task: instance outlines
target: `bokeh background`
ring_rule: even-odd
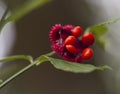
[[[106,38],[104,39],[109,41],[106,46],[105,50],[101,49],[98,45],[94,45],[94,49],[95,53],[94,58],[91,62],[97,65],[102,65],[107,64],[113,67],[113,71],[109,70],[102,72],[97,71],[87,74],[77,74],[65,72],[58,70],[54,69],[52,65],[48,63],[45,63],[38,67],[34,67],[21,75],[15,79],[7,85],[0,90],[0,94],[120,94],[120,80],[119,82],[120,77],[119,72],[120,74],[120,48],[120,38],[119,40],[120,34],[119,32],[120,28],[120,22],[111,25],[109,25],[109,31],[104,37]],[[51,27],[52,26],[57,23],[60,23],[64,25],[66,24],[70,24],[79,25],[83,27],[84,30],[87,27],[98,23],[103,22],[112,18],[120,16],[120,9],[119,5],[120,1],[118,0],[55,0],[52,2],[47,4],[40,8],[36,9],[28,14],[24,17],[14,24],[16,28],[14,34],[15,32],[15,40],[13,46],[9,55],[23,54],[28,55],[32,55],[34,58],[40,56],[40,55],[51,51],[51,47],[50,49],[51,44],[48,37],[49,31]],[[21,61],[17,61],[10,64],[6,64],[2,66],[2,70],[9,67],[10,69],[8,76],[9,76],[16,71],[27,65],[27,62]],[[18,6],[27,0],[4,0],[4,2],[9,9],[11,10]],[[11,72],[11,68],[12,70],[14,72]]]

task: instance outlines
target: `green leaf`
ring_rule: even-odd
[[[3,15],[3,16],[0,22],[0,33],[1,31],[1,30],[5,24],[11,21],[17,21],[30,12],[36,8],[41,7],[50,1],[52,0],[27,0],[24,4],[20,5],[17,9],[16,7],[15,10],[13,10],[10,16],[6,17],[8,12],[8,8]]]
[[[120,20],[120,17],[116,18],[115,18],[105,22],[92,26],[88,28],[86,28],[88,29],[84,31],[88,32],[92,32],[95,36],[96,43],[102,48],[105,49],[105,47],[106,41],[103,39],[102,38],[103,34],[104,36],[105,34],[108,30],[107,25],[112,24]]]
[[[105,49],[105,47],[106,41],[102,39],[102,37],[108,30],[107,26],[103,24],[101,25],[97,25],[90,28],[89,27],[89,32],[92,32],[95,36],[96,43],[102,48]]]
[[[6,23],[10,21],[16,21],[23,17],[25,15],[30,12],[34,9],[38,7],[40,7],[49,2],[51,0],[27,0],[27,2],[26,2],[22,5],[13,11],[11,15],[5,20]]]
[[[49,60],[46,55],[44,55],[40,56],[36,61],[36,64],[37,66],[44,62],[49,61]]]
[[[70,62],[62,60],[49,57],[48,57],[44,55],[42,56],[38,59],[39,61],[36,65],[42,64],[41,63],[46,61],[50,61],[51,64],[57,69],[58,69],[69,72],[78,73],[88,73],[92,72],[96,70],[99,70],[112,69],[108,66],[100,66],[98,67],[91,64],[82,64],[74,62]]]
[[[91,32],[100,37],[101,36],[105,34],[108,30],[107,26],[105,25],[99,25],[91,27],[89,32]]]
[[[14,55],[16,56],[12,56],[6,57],[2,59],[0,59],[0,62],[8,62],[13,61],[19,59],[27,60],[28,61],[32,63],[33,62],[33,58],[31,56],[25,55]]]

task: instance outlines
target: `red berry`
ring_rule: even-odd
[[[66,45],[66,49],[70,52],[72,53],[76,53],[77,51],[77,49],[72,45]]]
[[[82,39],[82,43],[89,46],[93,44],[95,40],[94,35],[92,33],[86,32],[88,33],[83,34]]]
[[[82,28],[79,26],[74,27],[71,31],[72,31],[72,35],[76,36],[77,37],[81,35],[82,33]]]
[[[92,58],[93,54],[93,50],[90,48],[85,48],[82,52],[82,59],[84,60],[88,60]]]
[[[64,44],[66,45],[73,44],[77,41],[76,37],[74,36],[68,36],[65,40]]]

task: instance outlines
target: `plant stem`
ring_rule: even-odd
[[[7,7],[0,21],[3,21],[7,15],[8,11],[8,9]]]
[[[48,56],[51,56],[55,54],[55,52],[53,51],[51,52],[50,52],[44,55]]]
[[[27,59],[30,63],[25,67],[10,77],[6,80],[4,81],[1,80],[0,87],[1,88],[14,79],[18,76],[26,71],[31,68],[38,63],[37,61],[39,60],[34,60],[34,62],[32,58],[31,60],[32,57],[27,58],[29,57],[28,56],[22,55],[16,55],[18,56],[13,56],[9,57],[6,59],[4,60],[3,58],[3,61],[7,60],[11,61],[9,60],[13,59],[11,60],[15,59],[13,60],[18,59]],[[55,54],[55,52],[53,51],[44,55],[51,56]],[[45,61],[40,61],[42,62],[40,64],[43,62]],[[40,55],[40,57],[41,57],[41,56]]]
[[[18,76],[26,71],[32,67],[36,64],[36,62],[32,62],[34,63],[31,63],[16,73],[6,80],[4,81],[0,84],[0,88],[1,88],[11,81]]]
[[[5,17],[6,17],[8,13],[8,9],[7,7],[0,21],[0,33],[3,27],[6,23],[5,21]]]

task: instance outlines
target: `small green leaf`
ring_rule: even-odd
[[[24,16],[33,10],[38,7],[40,7],[49,2],[50,1],[52,0],[27,0],[24,4],[20,5],[18,8],[14,8],[16,9],[12,11],[10,16],[6,17],[6,16],[8,12],[8,8],[3,15],[3,16],[0,22],[0,33],[1,31],[1,30],[5,24],[11,21],[17,21]]]
[[[11,15],[5,20],[6,22],[6,23],[10,21],[16,21],[23,17],[25,15],[30,12],[34,9],[38,7],[40,7],[44,5],[45,4],[51,0],[27,0],[27,2],[26,2],[22,5],[13,11]]]
[[[95,34],[100,37],[101,36],[105,34],[108,30],[107,26],[103,25],[99,25],[91,27],[89,32],[91,32]]]
[[[120,17],[116,18],[115,18],[102,23],[95,25],[90,27],[85,30],[87,32],[92,32],[95,36],[96,43],[102,48],[104,49],[105,47],[106,41],[101,38],[104,34],[105,36],[105,34],[108,30],[107,25],[112,24],[118,21],[119,19],[120,21]]]
[[[12,56],[6,57],[2,59],[0,59],[0,62],[8,62],[13,61],[19,59],[23,59],[28,61],[32,63],[33,62],[33,58],[31,56],[23,55],[14,55],[16,56]]]
[[[94,34],[96,42],[100,47],[104,49],[105,47],[106,41],[102,40],[102,38],[101,38],[108,30],[107,26],[103,24],[101,25],[97,25],[87,29],[87,32],[92,32]]]
[[[91,64],[82,64],[74,62],[70,62],[62,60],[49,57],[48,57],[44,55],[39,58],[39,63],[38,61],[37,65],[41,64],[41,62],[50,61],[51,64],[57,69],[58,69],[69,72],[78,73],[88,73],[92,72],[96,70],[101,70],[110,69],[110,67],[106,66],[100,66],[98,67]]]
[[[44,62],[49,61],[49,60],[46,55],[44,55],[40,56],[36,61],[36,64],[37,66]]]

